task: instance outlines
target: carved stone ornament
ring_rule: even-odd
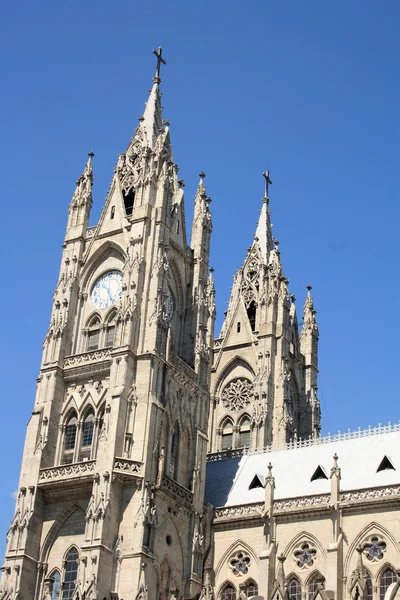
[[[376,535],[371,535],[368,539],[362,546],[364,555],[368,561],[372,562],[376,562],[382,559],[386,551],[387,547],[386,542]]]
[[[224,389],[222,395],[222,405],[230,410],[239,411],[245,408],[251,401],[253,394],[253,387],[251,382],[244,378],[237,378],[230,382]]]
[[[310,542],[302,542],[298,548],[298,549],[293,552],[293,557],[298,568],[302,569],[306,569],[311,567],[314,563],[316,556],[317,552],[316,548],[312,546]]]
[[[251,560],[249,555],[243,551],[239,551],[232,556],[229,561],[229,565],[234,575],[239,577],[247,574],[250,564]]]

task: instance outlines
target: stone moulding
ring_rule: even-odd
[[[55,481],[72,479],[73,478],[79,478],[83,476],[90,475],[91,478],[94,474],[96,461],[88,461],[41,469],[39,473],[39,484],[49,483]]]
[[[141,476],[141,473],[143,464],[142,462],[124,458],[115,458],[114,461],[113,471],[118,473],[122,473],[129,476]]]
[[[254,516],[259,517],[264,509],[264,503],[259,503],[255,504],[251,504],[247,505],[237,506],[224,507],[215,509],[215,518],[217,519],[229,517],[241,517]]]
[[[352,491],[346,492],[342,492],[340,495],[340,502],[355,502],[379,500],[383,498],[393,498],[400,499],[400,486],[387,486],[378,488]]]
[[[175,498],[186,504],[191,505],[193,500],[193,495],[191,491],[182,486],[172,479],[166,476],[163,477],[161,489],[169,495],[171,495]]]
[[[305,508],[313,508],[318,507],[327,508],[330,504],[330,494],[324,494],[322,495],[315,495],[299,497],[290,499],[280,500],[274,502],[274,511],[284,511],[295,510]]]
[[[87,352],[80,354],[71,356],[67,356],[64,361],[64,369],[76,367],[77,366],[89,364],[107,360],[111,359],[111,347],[103,349]]]

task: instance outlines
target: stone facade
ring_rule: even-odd
[[[207,448],[211,464],[255,452],[285,448],[287,452],[300,452],[304,446],[319,443],[320,415],[317,395],[318,331],[311,290],[307,292],[300,334],[294,297],[289,294],[277,240],[272,239],[267,181],[258,228],[241,269],[237,273],[220,337],[214,341],[215,294],[212,270],[209,266],[211,212],[202,172],[195,197],[191,242],[186,239],[183,184],[173,157],[168,123],[162,119],[159,67],[145,110],[126,152],[119,156],[103,211],[96,227],[88,227],[92,198],[93,169],[91,152],[70,203],[59,278],[55,291],[50,323],[45,339],[34,409],[28,425],[15,512],[9,531],[0,587],[0,600],[68,600],[75,598],[114,600],[163,600],[189,598],[232,600],[253,596],[299,600],[338,598],[383,600],[387,587],[394,598],[399,562],[398,486],[341,491],[338,461],[332,466],[330,492],[275,498],[275,479],[266,461],[253,484],[264,489],[262,501],[231,504],[205,502]],[[211,483],[215,488],[238,477],[238,471],[222,469],[222,478]],[[290,471],[278,476],[296,477]]]

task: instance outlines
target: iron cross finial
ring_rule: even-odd
[[[156,75],[154,79],[155,82],[159,82],[161,81],[160,77],[160,73],[161,63],[165,65],[166,65],[166,61],[165,60],[162,56],[162,47],[159,47],[158,50],[153,50],[153,54],[157,57],[157,60]]]
[[[272,182],[269,176],[269,170],[265,170],[267,171],[263,172],[263,175],[265,179],[265,198],[269,199],[268,198],[268,193],[269,185],[273,183]]]

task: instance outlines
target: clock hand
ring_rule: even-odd
[[[108,287],[103,283],[102,282],[102,286],[105,290],[106,289],[107,292],[111,302],[112,302],[112,298],[109,287]]]

